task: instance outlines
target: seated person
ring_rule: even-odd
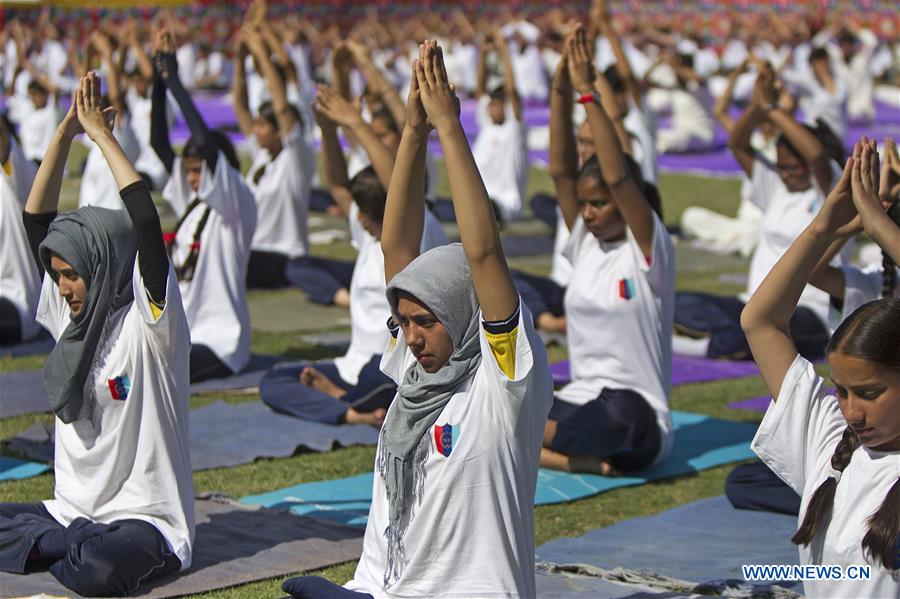
[[[164,248],[159,218],[148,189],[117,143],[101,106],[99,78],[90,73],[75,92],[72,107],[57,131],[38,172],[23,217],[34,255],[44,275],[38,315],[57,342],[44,368],[44,382],[55,417],[54,499],[35,504],[0,503],[0,571],[21,573],[47,568],[62,585],[83,596],[131,594],[144,581],[190,568],[195,530],[194,498],[188,441],[188,358],[190,335],[178,285]],[[72,138],[83,130],[101,149],[121,189],[125,211],[88,207],[57,215],[58,195]]]
[[[641,469],[663,460],[671,449],[674,435],[668,402],[671,380],[671,333],[675,276],[674,248],[672,241],[644,191],[640,170],[635,163],[626,161],[611,120],[601,104],[594,84],[596,77],[584,30],[580,25],[567,41],[568,77],[560,78],[560,85],[572,88],[583,98],[597,152],[577,173],[575,159],[560,161],[552,171],[563,216],[572,233],[565,252],[573,264],[573,274],[565,296],[568,350],[573,380],[556,393],[545,430],[541,465],[549,468],[607,474]],[[572,126],[565,126],[563,142],[569,147],[560,154],[575,158]],[[552,110],[564,110],[560,103],[569,101],[570,93],[554,94]]]

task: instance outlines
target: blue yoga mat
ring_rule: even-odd
[[[798,549],[790,540],[797,527],[797,516],[734,509],[724,495],[694,502],[651,516],[636,518],[617,523],[605,528],[593,530],[580,537],[553,540],[536,549],[537,562],[560,564],[586,564],[608,570],[619,567],[634,571],[647,572],[696,583],[734,579],[743,580],[742,565],[784,564],[793,565],[798,564]],[[781,581],[779,585],[799,592],[799,582]]]
[[[649,481],[692,473],[727,463],[749,459],[755,457],[749,446],[757,428],[753,425],[716,419],[704,415],[684,412],[673,412],[676,434],[675,445],[671,454],[663,464],[641,472],[641,476],[614,477],[586,474],[573,474],[542,469],[539,473],[535,504],[542,505],[576,500],[616,488],[643,484]],[[267,493],[245,497],[240,502],[275,508],[288,509],[296,514],[325,518],[352,525],[365,525],[372,496],[372,472],[348,478],[301,484]]]
[[[19,480],[34,477],[47,471],[51,468],[46,464],[39,463],[4,457],[0,457],[0,481],[13,480]]]

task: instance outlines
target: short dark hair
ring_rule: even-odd
[[[618,71],[615,64],[604,70],[603,74],[612,89],[616,93],[625,93],[626,89],[625,84]]]
[[[222,131],[218,129],[213,129],[210,132],[217,147],[224,155],[229,164],[234,168],[240,170],[240,164],[234,147],[227,135]],[[182,158],[204,158],[203,151],[203,144],[198,141],[194,136],[191,136],[186,143],[182,152]]]
[[[49,90],[41,83],[37,79],[33,79],[28,83],[27,89],[29,92],[40,93],[45,95],[49,95]]]
[[[352,197],[362,213],[373,220],[379,223],[383,222],[387,196],[387,192],[379,180],[372,166],[368,166],[356,174],[350,181],[349,189]]]
[[[502,102],[506,102],[506,92],[505,87],[501,85],[493,89],[489,94],[490,100],[496,100]]]
[[[829,56],[827,50],[823,47],[816,47],[810,52],[808,61],[811,63],[815,61],[822,60],[828,60]]]

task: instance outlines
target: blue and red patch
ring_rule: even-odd
[[[635,286],[633,279],[628,278],[624,278],[619,280],[619,293],[620,297],[626,300],[630,300],[636,295],[636,291]]]
[[[127,399],[130,388],[130,381],[128,375],[126,374],[108,380],[108,384],[113,400],[125,401]]]
[[[438,452],[444,456],[449,457],[453,449],[457,444],[459,436],[459,425],[443,424],[445,425],[434,425],[435,446]]]

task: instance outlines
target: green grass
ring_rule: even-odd
[[[730,465],[692,475],[640,486],[617,489],[597,496],[565,504],[537,507],[535,514],[536,544],[562,537],[570,537],[629,518],[657,513],[701,498],[721,494]],[[206,470],[193,474],[196,492],[220,491],[234,497],[264,492],[299,483],[348,476],[371,471],[374,459],[374,447],[351,447],[325,453],[304,453],[283,459],[265,460],[230,468]],[[274,312],[288,324],[277,330],[253,330],[252,345],[254,352],[276,354],[291,359],[316,359],[334,356],[335,352],[311,346],[298,337],[307,330],[322,330],[322,314],[342,315],[339,311],[318,313],[293,291],[250,292],[251,311]],[[760,414],[727,409],[727,402],[762,394],[766,389],[757,377],[675,387],[671,400],[673,409],[698,412],[722,418],[748,422],[759,422]],[[661,182],[666,224],[676,224],[684,208],[690,205],[708,206],[733,215],[738,204],[738,180],[663,175]],[[736,294],[742,287],[719,277],[746,271],[746,260],[704,256],[679,245],[678,288]],[[0,483],[0,501],[34,501],[52,496],[53,474],[46,474],[26,480]],[[197,596],[238,599],[280,595],[282,577]],[[51,414],[17,416],[0,420],[0,437],[7,438],[20,432],[36,422],[53,423]],[[0,358],[0,371],[40,369],[44,356],[21,358]],[[342,584],[353,575],[354,561],[311,572]],[[354,253],[347,242],[313,247],[316,255],[352,260]],[[193,409],[217,400],[232,402],[259,401],[258,395],[237,396],[206,396],[190,398]],[[553,191],[552,182],[544,171],[532,169],[529,176],[529,192]],[[75,207],[80,180],[73,177],[64,183],[61,206]],[[551,264],[548,256],[514,262],[534,273],[547,273]],[[76,144],[70,157],[70,171],[74,173],[87,151]],[[541,231],[541,225],[527,221],[509,226],[512,231]],[[552,346],[548,351],[552,362],[565,357],[565,349]],[[437,191],[441,196],[450,194],[443,168]],[[320,229],[347,226],[337,219],[322,219]],[[334,330],[346,330],[346,325],[324,323]],[[172,223],[172,216],[163,211],[165,222]]]

